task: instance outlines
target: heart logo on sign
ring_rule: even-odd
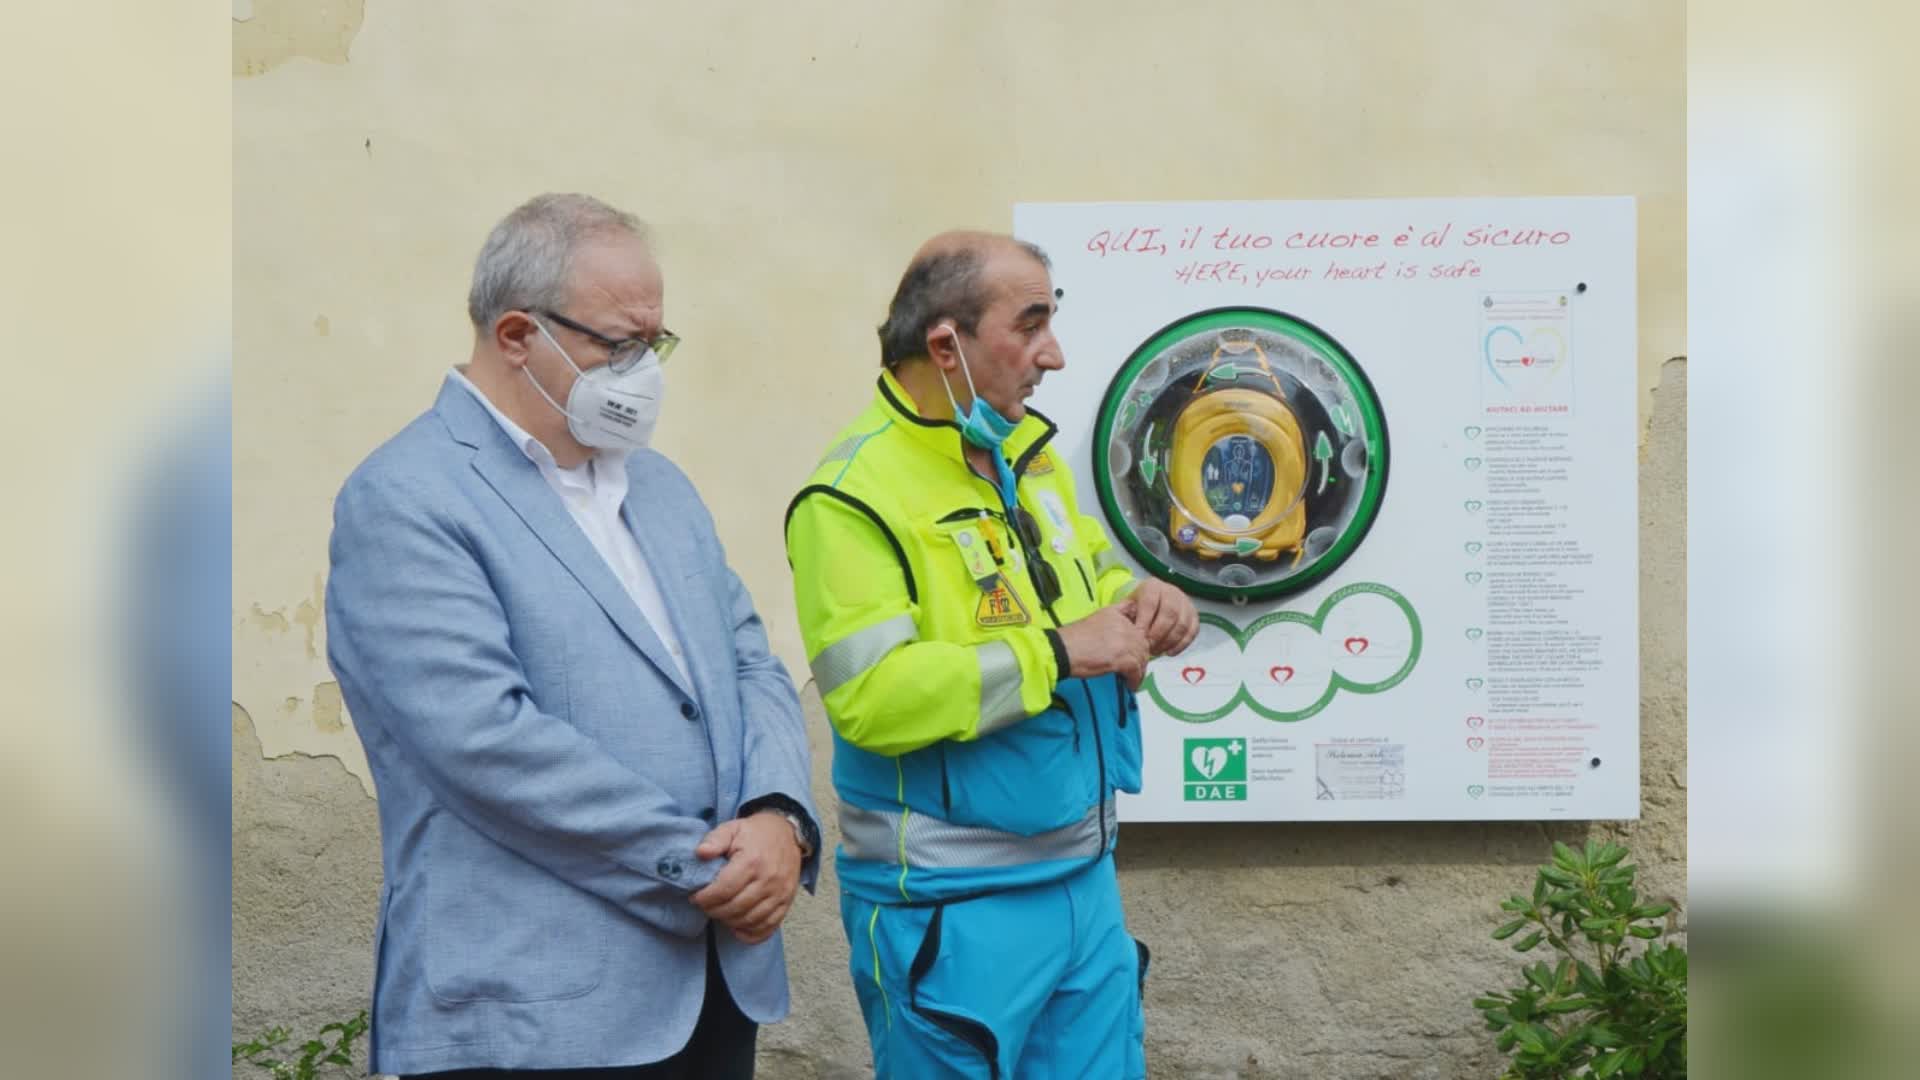
[[[1470,440],[1477,439],[1482,432],[1482,428],[1478,426],[1469,425],[1462,430],[1465,435]]]
[[[1190,756],[1195,769],[1204,777],[1210,780],[1219,774],[1226,764],[1228,755],[1225,749],[1217,745],[1208,747],[1195,747]]]
[[[1469,628],[1464,632],[1469,641],[1477,641],[1483,636],[1483,629],[1477,628]]]
[[[1479,799],[1484,793],[1485,789],[1483,785],[1476,784],[1467,786],[1467,792],[1469,796],[1475,799]]]
[[[1469,541],[1464,546],[1465,551],[1470,555],[1476,555],[1481,551],[1483,546],[1480,542],[1474,541]]]
[[[1466,581],[1470,584],[1477,584],[1483,579],[1483,574],[1478,571],[1469,571],[1464,575]]]
[[[1465,467],[1469,470],[1476,470],[1482,465],[1482,459],[1477,457],[1469,457],[1463,460]]]
[[[1477,751],[1481,749],[1484,744],[1484,739],[1479,736],[1471,737],[1467,740],[1467,745],[1470,750]]]
[[[1521,369],[1548,372],[1558,368],[1565,352],[1564,339],[1557,331],[1549,327],[1538,328],[1524,339],[1516,327],[1502,324],[1489,331],[1483,341],[1483,354],[1486,365],[1493,378],[1503,386],[1508,386],[1506,375],[1516,366]]]
[[[1350,655],[1359,656],[1366,651],[1370,643],[1366,637],[1360,636],[1355,636],[1346,638],[1343,644]]]
[[[1182,669],[1180,674],[1183,680],[1190,685],[1198,684],[1206,675],[1205,669],[1197,666],[1189,666]]]
[[[1270,668],[1269,675],[1272,680],[1283,685],[1291,680],[1295,674],[1295,670],[1292,666],[1284,665],[1277,665]]]
[[[1483,504],[1480,500],[1467,500],[1463,505],[1468,512],[1473,513],[1477,512],[1482,508]]]
[[[1481,727],[1485,724],[1485,717],[1478,715],[1470,715],[1466,717],[1466,724],[1471,728],[1477,729]]]
[[[1484,680],[1475,676],[1474,678],[1469,678],[1464,682],[1468,689],[1478,691],[1484,684]]]

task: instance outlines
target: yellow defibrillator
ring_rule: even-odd
[[[1305,437],[1263,349],[1251,339],[1220,342],[1195,382],[1192,397],[1175,418],[1169,440],[1166,479],[1172,497],[1167,534],[1176,546],[1206,560],[1235,555],[1272,562],[1289,551],[1298,563],[1308,522],[1304,495],[1309,469]],[[1274,394],[1239,386],[1205,389],[1227,356],[1252,352],[1264,377],[1273,384]]]

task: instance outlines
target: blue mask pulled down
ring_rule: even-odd
[[[971,376],[969,367],[955,331],[953,340],[970,393],[970,405],[964,412],[959,408],[950,383],[943,370],[941,376],[963,437],[968,443],[991,452],[996,469],[1001,496],[1005,509],[1012,510],[1016,504],[1016,479],[1001,450],[1005,441],[1017,427],[1017,423],[1004,417],[998,410],[978,394]]]

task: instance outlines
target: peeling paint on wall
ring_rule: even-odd
[[[247,619],[257,628],[268,633],[284,633],[290,629],[290,625],[282,611],[269,612],[262,609],[259,604],[255,602]]]
[[[247,621],[260,630],[270,633],[287,633],[296,624],[304,629],[304,645],[307,656],[312,660],[320,657],[318,641],[320,625],[324,617],[324,577],[316,572],[312,579],[312,596],[295,606],[290,619],[285,606],[270,611],[265,609],[257,602],[253,603]]]
[[[1639,461],[1644,464],[1648,459],[1648,445],[1654,422],[1653,401],[1668,377],[1670,370],[1677,368],[1683,369],[1688,357],[1682,355],[1670,357],[1662,363],[1653,366],[1651,383],[1642,391],[1638,443]]]
[[[314,689],[313,704],[314,725],[320,732],[337,733],[345,729],[344,704],[337,682],[330,681],[317,684]]]
[[[324,601],[324,581],[321,574],[315,573],[312,580],[313,594],[311,599],[300,601],[292,620],[305,629],[305,648],[309,658],[317,660],[320,656],[317,643],[319,625],[323,617]]]
[[[364,21],[364,0],[327,0],[317,3],[306,0],[253,0],[245,5],[236,4],[233,19],[233,76],[256,77],[297,56],[342,66],[348,62],[350,48]]]
[[[259,759],[266,761],[295,760],[331,762],[359,780],[366,797],[371,801],[376,794],[365,779],[355,772],[352,764],[338,755],[327,753],[313,753],[297,750],[274,752],[269,751],[262,737],[262,733],[251,712],[235,702],[231,704],[234,739],[236,753],[245,753],[250,747],[256,749]]]
[[[311,574],[311,594],[297,602],[270,608],[256,600],[234,620],[234,707],[246,711],[268,759],[297,755],[337,759],[371,796],[374,790],[363,750],[325,656],[324,579],[320,573]]]

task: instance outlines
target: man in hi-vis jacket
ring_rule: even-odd
[[[1045,373],[1065,364],[1050,327],[1056,304],[1045,254],[1006,236],[961,232],[932,239],[906,269],[881,330],[883,368],[873,403],[837,436],[788,512],[787,537],[803,640],[834,731],[833,777],[841,805],[842,843],[837,856],[852,973],[881,1077],[1144,1077],[1142,990],[1148,952],[1126,932],[1111,852],[1116,838],[1115,792],[1140,790],[1141,740],[1133,693],[1151,656],[1182,652],[1197,634],[1197,615],[1186,595],[1158,580],[1138,581],[1115,559],[1102,527],[1079,511],[1068,464],[1049,447],[1055,425],[1023,404]]]

